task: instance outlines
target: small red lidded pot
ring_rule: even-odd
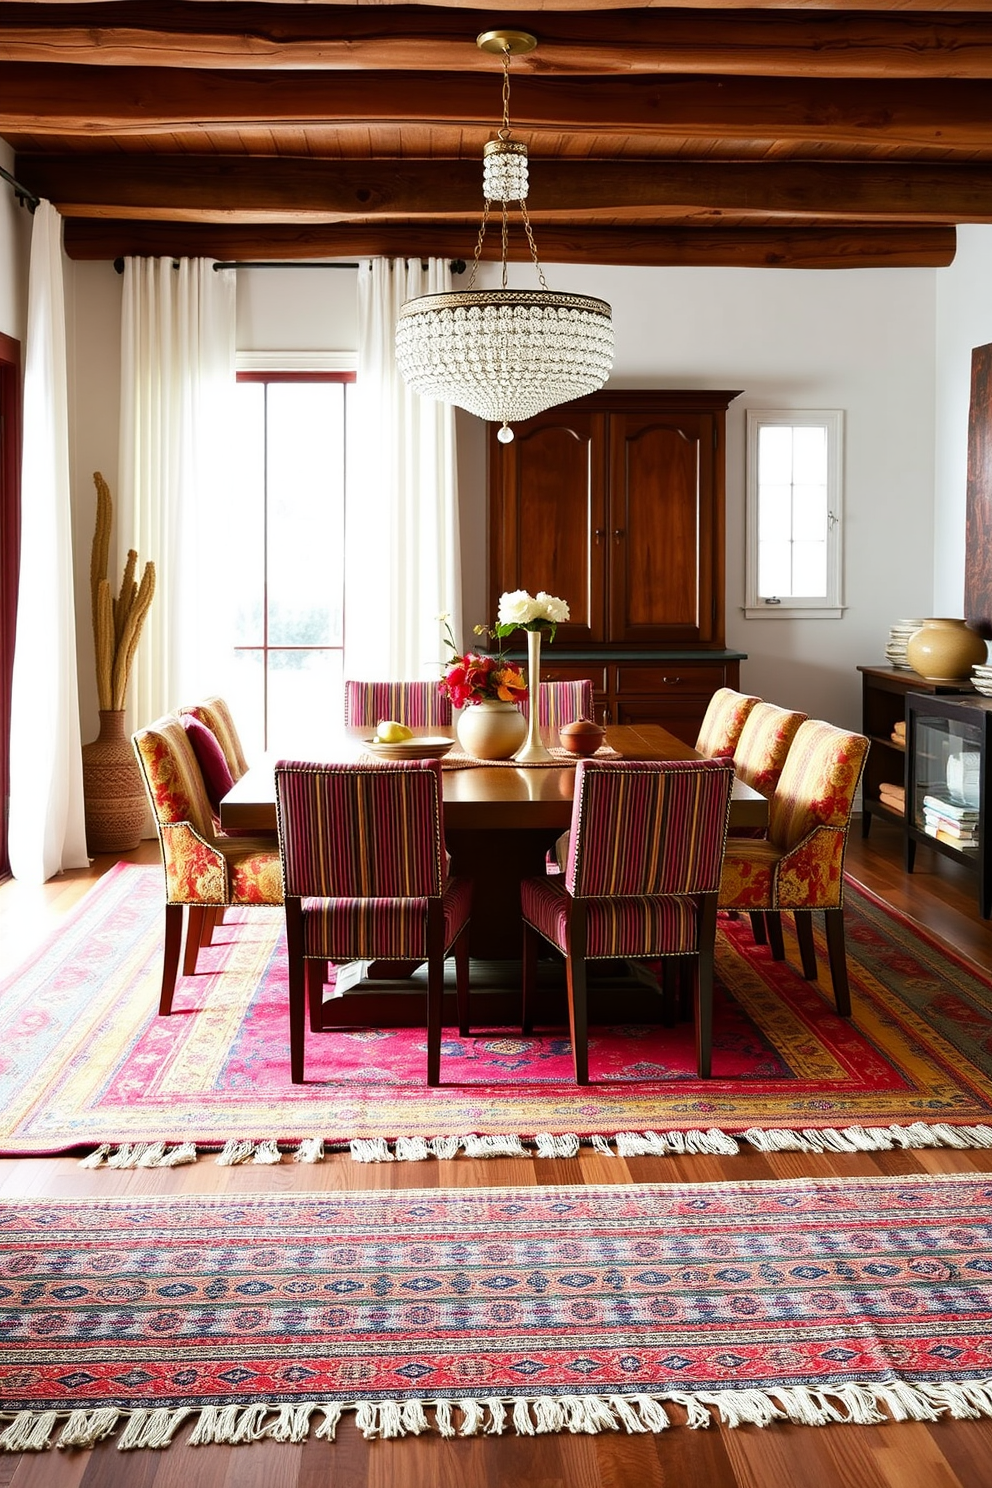
[[[562,746],[575,755],[586,757],[593,755],[602,743],[605,736],[605,729],[588,719],[580,719],[563,726],[558,732]]]

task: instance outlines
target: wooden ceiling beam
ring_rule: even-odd
[[[584,228],[573,225],[542,229],[542,249],[546,262],[601,265],[812,268],[944,267],[953,260],[957,238],[953,227],[937,226],[851,224],[843,228],[802,228],[787,230],[748,228]],[[371,256],[435,256],[471,260],[476,234],[469,229],[434,225],[310,226],[273,225],[269,227],[70,219],[65,222],[64,238],[67,255],[76,260],[112,259],[128,255],[208,256],[224,261],[272,260],[293,261]],[[483,257],[499,257],[498,245],[489,243]],[[593,277],[588,288],[595,294],[597,287]]]
[[[39,135],[142,135],[192,129],[217,134],[246,127],[297,128],[317,124],[465,126],[493,127],[500,107],[494,79],[433,73],[413,77],[405,73],[218,73],[200,69],[115,69],[0,63],[0,132]],[[523,78],[512,87],[512,118],[515,129],[724,139],[733,137],[966,149],[992,148],[992,113],[989,84],[983,81],[706,78]]]
[[[336,219],[421,216],[478,219],[482,208],[481,167],[477,161],[429,160],[334,161],[275,157],[18,155],[14,172],[25,187],[52,202],[64,216],[175,217],[190,221],[332,221]],[[545,215],[638,213],[658,220],[702,213],[863,221],[992,222],[992,164],[899,162],[751,161],[561,160],[533,163],[529,209],[538,222]]]
[[[955,6],[929,5],[919,15],[903,0],[888,5],[844,6],[843,10],[767,8],[680,8],[595,5],[589,8],[569,2],[497,17],[499,23],[532,31],[540,42],[535,53],[514,59],[513,76],[564,74],[704,73],[841,77],[992,78],[992,20],[985,0]],[[172,5],[151,3],[33,4],[6,0],[0,11],[0,60],[19,63],[50,62],[105,66],[202,67],[213,69],[326,69],[470,71],[499,76],[500,60],[477,50],[475,35],[494,26],[493,12],[449,6],[227,3]]]

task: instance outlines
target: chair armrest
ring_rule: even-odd
[[[204,839],[189,821],[158,825],[166,877],[167,903],[211,905],[223,905],[229,902],[228,875],[226,861],[222,852]]]
[[[847,828],[819,825],[779,860],[776,875],[776,899],[778,908],[840,908],[843,896],[843,866]]]

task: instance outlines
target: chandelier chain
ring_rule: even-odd
[[[508,139],[511,131],[509,113],[510,85],[510,58],[511,54],[509,46],[505,45],[503,49],[503,76],[502,97],[503,111],[502,126],[498,132],[498,137],[502,140]]]
[[[525,203],[522,199],[519,204],[525,231],[530,249],[533,263],[538,276],[539,283],[544,290],[548,289],[542,266],[539,260],[533,231]]]
[[[471,290],[474,285],[480,262],[481,253],[490,214],[491,204],[488,198],[484,198],[484,210],[475,247],[471,272],[466,289]]]

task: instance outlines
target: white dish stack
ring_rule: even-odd
[[[899,619],[892,624],[886,649],[886,658],[893,667],[912,670],[906,658],[906,646],[911,635],[923,625],[923,619]]]
[[[978,692],[986,696],[992,696],[992,666],[981,664],[975,664],[972,669],[972,683]]]

